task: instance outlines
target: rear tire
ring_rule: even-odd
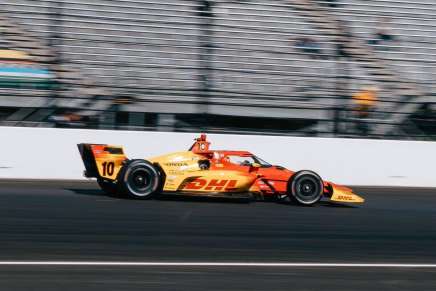
[[[154,165],[149,162],[145,160],[132,160],[121,169],[118,180],[119,190],[126,195],[131,198],[138,199],[149,199],[156,195],[156,194],[160,192],[162,184],[162,178],[158,169]]]
[[[321,177],[314,172],[308,170],[304,170],[296,173],[292,176],[288,182],[288,196],[294,201],[302,205],[310,206],[316,204],[321,198],[323,194],[324,190],[324,185]]]

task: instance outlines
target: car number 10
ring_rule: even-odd
[[[103,170],[103,176],[112,176],[114,173],[114,169],[115,165],[114,162],[104,162],[103,164],[102,162]]]

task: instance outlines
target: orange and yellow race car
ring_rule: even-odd
[[[128,159],[125,155],[122,147],[100,144],[79,144],[78,147],[86,169],[85,177],[95,177],[103,191],[111,195],[119,194],[138,199],[148,199],[157,195],[172,194],[229,197],[248,197],[260,200],[269,199],[290,199],[302,205],[313,205],[324,197],[332,201],[352,203],[361,203],[365,200],[357,195],[349,188],[322,180],[320,176],[313,171],[305,170],[295,172],[280,166],[275,166],[268,163],[251,153],[246,151],[212,150],[204,133],[194,143],[188,151],[176,152],[147,159]]]

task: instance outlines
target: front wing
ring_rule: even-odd
[[[330,184],[332,188],[332,195],[330,198],[331,201],[339,202],[356,203],[361,203],[365,202],[365,199],[354,193],[353,190],[347,187],[343,186],[337,185],[330,183]]]

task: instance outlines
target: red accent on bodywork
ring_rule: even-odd
[[[198,190],[202,189],[206,191],[224,191],[222,190],[227,191],[236,190],[237,180],[231,180],[225,179],[223,180],[213,179],[209,181],[206,179],[198,178],[193,181],[189,182],[184,188],[184,190]]]
[[[209,150],[210,143],[206,140],[206,136],[202,135],[201,137],[196,139],[196,141],[190,150],[207,158],[210,162],[210,166],[209,171],[224,171],[222,170],[236,171],[253,177],[253,183],[250,188],[261,192],[266,195],[285,194],[287,193],[288,182],[295,172],[281,167],[272,166],[270,167],[253,167],[235,164],[230,162],[229,156],[252,156],[254,155],[247,151],[221,150]],[[213,190],[222,191],[232,191],[237,190],[237,180],[212,180],[209,182],[203,179],[197,179],[187,184],[185,189],[199,190],[205,188],[209,191]],[[329,182],[324,182],[324,193],[328,195],[330,187],[334,186],[347,188],[343,186],[339,186]]]
[[[209,183],[205,189],[206,190],[212,190],[221,191],[226,184],[227,184],[228,180],[222,180],[212,179]]]
[[[184,189],[193,190],[198,190],[203,188],[207,184],[207,180],[203,179],[200,179],[198,178],[193,181],[187,184],[184,188]]]
[[[261,176],[263,181],[258,179],[256,182],[260,189],[264,191],[268,194],[277,193],[286,193],[287,189],[287,183],[289,178],[295,173],[289,170],[280,168],[273,166],[272,167],[262,168],[258,168],[257,174]],[[266,186],[261,184],[261,182],[265,182]]]
[[[237,181],[238,180],[230,180],[225,189],[227,191],[235,190],[236,189]]]
[[[205,154],[210,153],[209,149],[210,145],[210,141],[209,143],[207,140],[206,134],[201,134],[200,138],[195,139],[195,143],[191,146],[190,151],[191,151],[196,154]]]

